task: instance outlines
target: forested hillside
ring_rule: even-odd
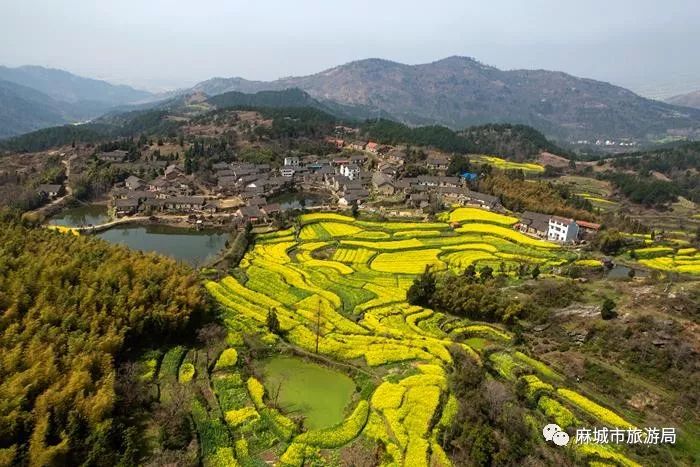
[[[389,120],[367,121],[362,127],[362,131],[369,138],[385,144],[409,144],[419,146],[429,146],[449,152],[497,154],[510,159],[523,160],[535,156],[544,151],[565,155],[566,151],[548,140],[543,134],[532,128],[524,125],[487,125],[471,127],[460,132],[456,132],[446,127],[437,125],[433,126],[412,127]]]
[[[135,465],[137,432],[130,420],[131,409],[126,403],[117,366],[128,352],[188,333],[205,314],[206,300],[201,286],[189,269],[163,257],[133,252],[122,247],[111,246],[96,239],[57,234],[45,229],[31,229],[0,223],[0,412],[0,465]]]

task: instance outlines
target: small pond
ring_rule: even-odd
[[[91,204],[65,209],[49,219],[49,223],[53,225],[57,225],[69,227],[78,227],[90,225],[98,225],[109,221],[110,219],[107,206],[101,205]]]
[[[299,413],[305,416],[305,426],[309,429],[318,429],[333,426],[343,421],[346,407],[350,404],[355,388],[355,384],[351,378],[340,372],[298,358],[281,356],[266,360],[263,364],[263,382],[269,397],[273,399],[277,396],[278,403],[285,413],[291,415]]]
[[[133,249],[142,251],[159,253],[187,263],[196,267],[204,264],[218,254],[224,247],[229,236],[226,232],[208,231],[198,231],[189,229],[164,226],[144,226],[128,225],[130,226],[116,227],[95,235],[109,242],[123,244]]]
[[[329,202],[329,197],[323,194],[307,192],[290,192],[272,197],[268,200],[268,203],[279,203],[281,210],[302,209],[303,207],[316,206]]]

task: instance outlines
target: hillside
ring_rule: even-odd
[[[0,79],[23,85],[41,92],[57,100],[72,103],[89,102],[106,104],[112,106],[148,99],[152,96],[149,92],[139,90],[123,85],[114,85],[105,81],[82,77],[62,70],[46,68],[38,66],[24,66],[16,68],[11,68],[0,66]]]
[[[562,140],[610,138],[652,139],[670,132],[690,136],[700,136],[700,112],[643,98],[623,88],[594,80],[578,78],[564,73],[541,70],[520,70],[504,71],[464,57],[451,57],[428,64],[407,65],[380,59],[361,60],[343,65],[310,76],[286,78],[271,82],[249,81],[239,78],[217,78],[197,84],[193,89],[211,95],[232,91],[251,92],[299,87],[316,99],[350,105],[360,105],[384,112],[405,123],[413,125],[443,124],[454,128],[491,123],[518,123],[533,126],[547,135]]]
[[[700,109],[700,90],[692,92],[675,96],[665,100],[670,104],[689,107],[696,108]]]
[[[61,103],[42,93],[30,88],[6,81],[0,81],[0,139],[50,126],[62,124],[74,121],[77,116],[75,110],[69,105],[65,106]]]

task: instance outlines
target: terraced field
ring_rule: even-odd
[[[521,170],[525,173],[541,173],[545,170],[543,166],[536,163],[522,163],[506,160],[495,156],[483,155],[470,155],[470,160],[477,163],[481,163],[491,165],[502,170]]]
[[[567,386],[562,378],[543,363],[511,349],[509,332],[487,324],[470,322],[406,303],[406,290],[427,265],[461,271],[469,264],[505,265],[506,271],[514,270],[521,262],[536,263],[546,271],[547,266],[574,259],[555,245],[528,238],[509,229],[509,218],[485,212],[454,211],[453,215],[464,225],[455,231],[445,223],[365,223],[341,215],[320,213],[301,216],[299,233],[260,236],[241,264],[241,274],[205,285],[224,310],[231,346],[242,346],[242,335],[257,335],[270,346],[285,345],[335,361],[371,376],[371,390],[357,393],[344,421],[335,427],[305,431],[273,406],[273,398],[256,378],[243,379],[231,352],[221,357],[227,359],[213,375],[214,390],[224,413],[224,420],[217,420],[211,411],[196,406],[194,418],[203,440],[204,465],[251,465],[251,460],[278,456],[282,465],[301,465],[322,459],[321,464],[328,465],[328,450],[338,449],[360,438],[383,442],[385,466],[446,466],[451,464],[437,438],[456,414],[457,401],[448,391],[447,375],[452,359],[448,347],[459,344],[475,361],[493,368],[493,376],[515,385],[522,379],[531,403],[530,415],[538,427],[556,421],[567,427],[584,420],[588,425],[631,424],[627,419]],[[613,459],[625,465],[638,465],[623,453],[601,445],[595,451],[580,449],[580,455],[592,463]],[[161,367],[172,381],[183,373],[179,365],[196,364],[180,350],[165,358]],[[283,338],[269,333],[267,322],[270,311],[275,310]],[[482,349],[495,345],[500,351],[484,354]],[[397,233],[423,231],[425,236]]]
[[[634,254],[640,263],[650,268],[668,272],[682,273],[687,274],[700,274],[700,251],[693,247],[677,248],[673,248],[666,246],[660,246],[658,247],[649,247],[634,250]]]

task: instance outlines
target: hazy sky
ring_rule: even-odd
[[[700,89],[700,0],[488,0],[484,1],[452,0],[357,0],[346,2],[330,0],[189,0],[0,0],[0,64],[11,66],[34,64],[60,68],[84,75],[155,90],[187,86],[214,76],[237,76],[268,80],[284,76],[309,74],[353,60],[378,57],[411,64],[428,62],[452,55],[467,55],[500,68],[538,68],[553,69],[624,85],[646,95],[659,96]]]

